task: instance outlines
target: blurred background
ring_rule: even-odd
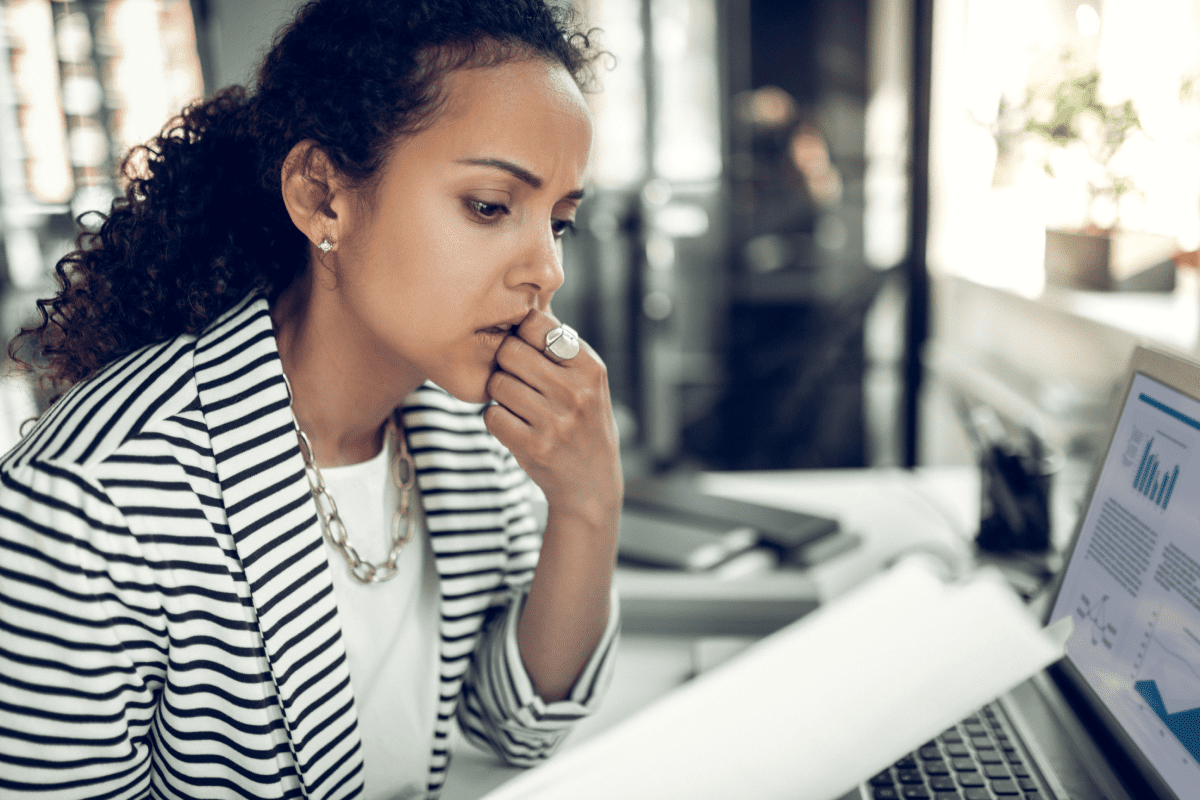
[[[579,0],[579,10],[603,35],[602,90],[592,97],[597,120],[590,193],[567,251],[567,282],[554,303],[557,314],[578,328],[607,361],[630,475],[672,469],[748,470],[968,463],[974,458],[957,409],[982,403],[1084,464],[1103,435],[1107,405],[1135,340],[1150,339],[1195,352],[1200,324],[1195,252],[1200,245],[1200,0],[647,0]],[[116,168],[129,145],[146,140],[186,103],[227,84],[252,82],[254,65],[298,3],[292,0],[0,0],[0,329],[6,342],[53,288],[52,265],[72,247],[78,215],[111,203]],[[1155,252],[1130,268],[1140,280],[1091,284],[1047,257],[1065,232],[1109,239],[1122,230],[1147,234]],[[10,377],[0,383],[0,452],[37,405],[27,385]]]

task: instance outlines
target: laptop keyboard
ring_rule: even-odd
[[[1001,710],[992,704],[954,726],[868,781],[874,800],[1052,800],[1052,795],[1046,791]]]

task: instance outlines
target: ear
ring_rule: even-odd
[[[313,140],[305,140],[295,145],[285,159],[281,172],[281,187],[283,200],[293,224],[316,246],[327,240],[335,248],[340,239],[340,228],[344,221],[336,209],[343,206],[347,192],[341,184],[338,174],[324,150]]]

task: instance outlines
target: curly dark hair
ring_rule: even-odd
[[[456,68],[495,66],[519,58],[539,57],[565,66],[582,89],[589,88],[596,52],[587,34],[576,30],[572,9],[542,0],[312,0],[278,34],[259,68],[255,90],[233,85],[186,109],[149,143],[132,148],[120,167],[127,186],[96,230],[89,230],[82,216],[75,250],[56,263],[58,294],[37,302],[42,322],[21,330],[8,347],[15,362],[37,371],[44,390],[53,398],[122,355],[183,333],[196,334],[249,291],[258,289],[273,298],[307,268],[306,237],[291,223],[281,196],[280,177],[285,160],[296,143],[312,139],[349,185],[369,190],[395,139],[430,124],[443,103],[442,78]]]

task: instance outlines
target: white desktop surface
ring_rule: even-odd
[[[834,598],[907,553],[924,551],[964,565],[970,558],[970,541],[976,531],[979,508],[979,471],[971,467],[938,467],[910,471],[899,469],[717,473],[704,475],[704,488],[712,493],[836,517],[844,530],[860,534],[862,545],[804,573],[796,573],[797,580],[814,587],[821,600]],[[605,701],[593,716],[580,722],[563,746],[566,750],[614,724],[683,683],[698,670],[711,666],[725,654],[735,652],[741,643],[728,638],[633,634],[622,633],[613,678]],[[455,727],[451,739],[454,756],[441,797],[445,800],[475,800],[521,771],[466,743]]]

